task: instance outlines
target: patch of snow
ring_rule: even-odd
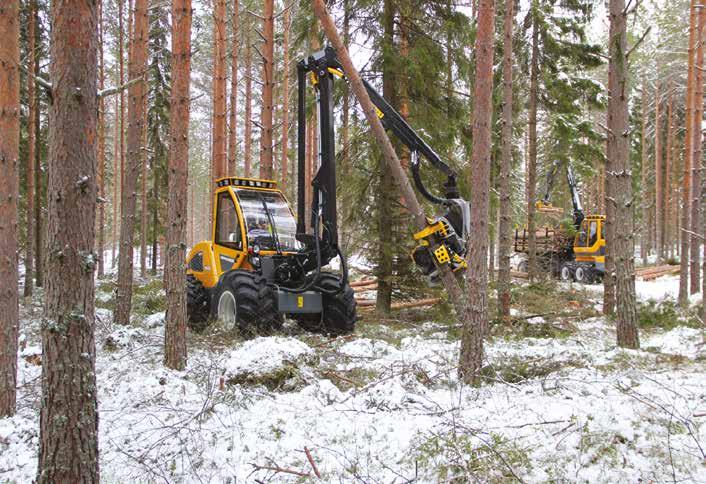
[[[246,342],[238,348],[231,351],[224,364],[225,375],[230,376],[244,373],[259,374],[270,372],[282,367],[286,362],[294,362],[303,357],[314,354],[314,350],[298,339],[276,336],[274,337],[260,337]]]
[[[164,326],[165,322],[166,312],[159,312],[150,315],[145,318],[144,321],[145,326],[149,328],[158,328]]]
[[[667,332],[649,337],[641,345],[646,348],[656,348],[663,353],[682,355],[691,358],[702,357],[706,356],[706,341],[704,331],[692,328],[684,327],[677,327]]]

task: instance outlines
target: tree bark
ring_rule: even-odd
[[[661,95],[659,81],[656,82],[655,102],[655,219],[657,264],[662,263],[664,246],[663,233],[664,232],[663,225],[664,194],[663,172],[664,170],[662,158],[662,128],[661,105]]]
[[[686,106],[685,148],[683,174],[681,231],[680,238],[681,242],[680,259],[680,281],[678,298],[679,304],[683,307],[688,306],[690,257],[690,236],[688,231],[691,227],[690,219],[691,211],[690,207],[691,195],[691,170],[693,151],[693,141],[695,137],[693,132],[695,124],[695,80],[696,38],[697,0],[691,0],[690,7],[690,20],[689,31]]]
[[[672,195],[670,187],[671,179],[671,171],[673,147],[674,143],[673,120],[673,86],[671,80],[668,85],[667,98],[667,137],[664,172],[664,185],[662,215],[662,233],[663,247],[662,252],[663,258],[667,258],[669,253],[670,239],[670,226],[669,209]]]
[[[704,80],[703,72],[704,58],[704,37],[706,17],[706,2],[701,0],[699,5],[698,24],[696,35],[696,42],[697,46],[694,63],[694,89],[693,93],[694,99],[694,119],[692,148],[691,187],[690,268],[689,272],[690,278],[690,294],[699,293],[701,280],[700,265],[701,239],[699,235],[701,227],[701,175],[702,153],[702,122],[704,106],[704,90],[703,86]]]
[[[537,279],[538,271],[536,251],[535,215],[536,211],[536,182],[537,160],[537,116],[539,69],[538,61],[539,53],[539,29],[537,25],[538,8],[538,0],[532,0],[532,43],[530,77],[529,108],[529,132],[527,194],[527,213],[529,238],[528,239],[528,272],[530,280]]]
[[[99,482],[97,390],[95,368],[94,313],[94,272],[97,264],[94,251],[97,184],[96,175],[98,38],[96,1],[90,0],[77,0],[72,2],[51,2],[51,18],[50,77],[53,82],[53,99],[49,113],[49,145],[47,282],[42,330],[42,401],[40,415],[40,439],[37,476],[38,483]]]
[[[281,160],[280,164],[281,172],[279,177],[281,190],[286,193],[288,174],[288,150],[289,146],[288,141],[289,121],[288,117],[289,113],[289,83],[290,63],[289,40],[291,25],[291,16],[290,7],[286,7],[283,16],[283,75],[281,92],[282,94],[282,125],[281,148]]]
[[[512,51],[514,16],[514,0],[505,0],[505,6],[503,40],[503,91],[502,114],[502,130],[501,134],[502,142],[499,181],[500,212],[499,219],[499,260],[498,283],[498,313],[499,317],[506,320],[510,317],[511,283],[510,275],[511,241],[511,212],[512,208],[510,179],[512,163],[513,104],[513,80]]]
[[[19,296],[18,291],[17,240],[19,183],[18,176],[20,128],[20,51],[19,47],[20,23],[19,15],[20,7],[20,0],[9,0],[0,6],[0,37],[4,41],[0,43],[0,134],[0,170],[2,174],[0,179],[0,280],[5,281],[0,290],[0,417],[15,415],[16,408],[17,356],[18,346],[18,312]]]
[[[614,236],[611,241],[611,254],[615,263],[617,343],[619,347],[639,348],[634,271],[634,219],[632,204],[632,180],[630,160],[629,120],[628,95],[629,91],[628,80],[627,39],[625,0],[610,0],[609,11],[610,22],[609,33],[609,63],[608,142],[611,146],[608,151],[611,158],[610,168],[606,176],[611,179],[608,186],[610,191],[607,197],[608,203],[614,204]]]
[[[29,108],[27,119],[27,132],[28,136],[27,143],[26,182],[26,243],[25,260],[24,297],[30,297],[33,293],[34,253],[34,205],[35,201],[34,184],[35,179],[34,175],[35,155],[37,141],[35,137],[35,126],[36,120],[35,111],[37,107],[37,97],[35,93],[35,80],[33,75],[29,74],[25,77],[27,81],[27,96]],[[36,42],[35,35],[36,25],[34,12],[37,8],[36,0],[30,0],[29,5],[27,39],[28,37],[28,73],[35,73],[34,64],[36,60]]]
[[[143,109],[146,89],[144,79],[129,86],[129,120],[127,145],[128,165],[123,178],[121,205],[122,222],[120,232],[120,244],[116,306],[114,320],[116,324],[128,325],[130,321],[133,279],[133,248],[137,197],[136,188],[141,162],[143,125],[145,121]],[[148,25],[147,8],[148,0],[135,0],[134,28],[132,46],[130,50],[129,71],[129,78],[134,79],[144,77],[147,66]]]
[[[245,42],[245,67],[246,71],[245,76],[245,99],[244,154],[244,173],[245,177],[251,177],[251,160],[252,156],[251,152],[252,142],[252,45],[250,31],[250,27],[247,28]]]
[[[213,143],[212,148],[213,180],[226,176],[227,170],[226,159],[227,155],[226,146],[227,142],[226,135],[226,25],[225,17],[226,13],[226,0],[214,0],[214,35],[213,86]]]
[[[234,1],[233,5],[231,55],[231,83],[229,131],[228,164],[228,176],[235,176],[237,172],[237,109],[238,87],[238,57],[240,28],[239,15],[239,1]]]
[[[273,179],[273,118],[274,110],[273,95],[274,81],[273,72],[274,50],[274,0],[264,0],[263,38],[264,42],[262,56],[263,63],[262,68],[262,103],[260,117],[261,130],[260,145],[260,179]]]
[[[473,187],[471,195],[471,233],[474,234],[469,243],[469,269],[467,274],[468,320],[464,322],[461,344],[461,353],[459,365],[459,376],[467,383],[477,383],[482,364],[483,337],[489,330],[487,302],[488,282],[487,266],[490,171],[493,74],[493,68],[495,12],[493,0],[480,0],[478,11],[478,26],[475,43],[475,52],[476,56],[473,128],[472,175],[468,185]]]
[[[114,125],[113,162],[114,167],[113,174],[113,213],[112,238],[111,269],[115,267],[116,261],[116,250],[118,242],[119,227],[120,223],[119,218],[119,186],[121,182],[121,176],[120,172],[121,168],[120,127],[121,126],[120,117],[121,112],[120,105],[120,96],[115,97],[115,121]]]
[[[171,147],[169,159],[169,192],[167,236],[167,259],[165,269],[165,287],[167,298],[167,306],[165,322],[165,354],[164,363],[167,367],[180,370],[185,369],[187,356],[186,339],[186,319],[185,264],[187,205],[188,178],[190,61],[191,9],[191,0],[174,0],[172,10],[173,25],[172,30],[172,43],[173,47],[172,62],[171,121]]]
[[[97,156],[98,172],[98,196],[99,202],[97,207],[98,213],[97,219],[98,243],[98,277],[103,277],[105,268],[104,259],[105,227],[105,158],[105,100],[102,96],[99,100],[98,127],[98,152]],[[98,5],[99,15],[98,19],[99,41],[99,89],[103,90],[105,86],[104,55],[103,46],[104,37],[103,14],[103,0],[99,0]]]
[[[34,167],[34,175],[35,179],[34,188],[35,197],[34,210],[34,231],[35,241],[34,245],[35,257],[34,269],[35,271],[35,283],[36,287],[42,287],[44,276],[44,262],[43,258],[44,250],[43,244],[44,236],[44,230],[42,212],[43,176],[41,166],[40,150],[35,148]],[[35,45],[37,48],[35,52],[34,72],[35,78],[39,76],[39,69],[41,49],[39,47],[41,43],[41,38],[39,34],[39,8],[34,8],[35,26]],[[38,91],[35,89],[36,104],[36,108],[34,112],[35,120],[34,124],[35,134],[35,143],[38,145],[40,138],[40,105],[38,97]]]
[[[148,215],[147,196],[148,171],[147,162],[148,129],[147,114],[147,101],[148,99],[147,88],[145,88],[145,92],[141,115],[143,122],[141,136],[142,137],[140,153],[141,179],[140,232],[140,276],[144,278],[146,276],[147,262],[147,219]],[[148,82],[148,72],[146,72],[144,80],[145,84]]]
[[[647,102],[647,81],[643,77],[641,103],[642,119],[641,142],[641,182],[642,202],[641,206],[642,220],[640,249],[643,266],[647,264],[649,241],[650,237],[649,228],[650,191],[648,189],[648,153],[647,130],[648,115]]]
[[[416,226],[419,230],[427,226],[424,212],[402,167],[391,143],[378,117],[374,106],[351,59],[336,30],[335,24],[327,11],[322,0],[314,0],[313,4],[315,12],[323,27],[324,31],[334,47],[348,77],[352,91],[360,102],[364,114],[371,127],[376,140],[380,145],[393,176],[399,187],[408,210],[413,217]],[[441,279],[449,294],[451,300],[462,323],[467,324],[469,320],[469,305],[454,275],[447,265],[440,265],[438,268]],[[436,245],[432,243],[431,250],[435,249]],[[482,346],[482,334],[480,340]]]

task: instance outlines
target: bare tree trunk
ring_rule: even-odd
[[[42,327],[42,401],[40,415],[40,439],[37,476],[38,483],[99,482],[97,388],[96,384],[94,326],[95,217],[97,192],[96,161],[98,39],[96,2],[92,0],[78,0],[71,2],[51,2],[51,50],[50,77],[53,81],[49,126],[48,238],[46,302]],[[75,48],[77,39],[81,39],[81,48]]]
[[[695,83],[696,37],[696,21],[697,15],[696,0],[691,0],[688,53],[688,69],[687,80],[685,145],[682,202],[681,232],[680,237],[681,242],[680,261],[680,282],[678,299],[680,305],[684,307],[688,306],[690,257],[690,236],[688,232],[691,226],[690,220],[691,182],[691,170],[693,151],[693,141],[695,137],[693,132],[695,124]]]
[[[327,36],[335,49],[350,82],[351,88],[360,103],[365,116],[372,128],[373,134],[381,147],[394,179],[399,187],[407,208],[414,219],[415,225],[420,229],[426,227],[426,219],[422,208],[417,199],[411,184],[404,171],[380,120],[377,116],[375,108],[350,57],[337,32],[333,20],[329,15],[322,0],[314,0],[313,4],[315,12],[320,21]],[[437,266],[442,282],[446,288],[462,323],[469,324],[469,306],[454,275],[447,264]],[[431,250],[435,249],[436,245],[432,244]],[[482,333],[479,340],[482,346]],[[478,377],[477,373],[474,377]]]
[[[645,266],[648,261],[648,249],[650,236],[649,231],[649,217],[650,201],[648,179],[648,153],[647,130],[648,114],[647,104],[648,100],[647,95],[647,81],[643,77],[641,103],[642,119],[641,142],[641,185],[642,199],[641,208],[642,217],[641,238],[640,249],[642,262]]]
[[[694,113],[693,117],[694,121],[692,146],[691,187],[690,266],[690,295],[699,292],[701,279],[699,258],[701,250],[700,226],[701,222],[701,175],[702,153],[702,122],[704,106],[704,78],[703,74],[704,56],[704,37],[706,17],[706,0],[700,0],[696,38],[697,48],[694,63]]]
[[[0,112],[0,169],[0,193],[6,196],[0,196],[0,280],[5,281],[0,290],[0,417],[15,415],[16,409],[17,356],[18,346],[18,308],[19,300],[18,287],[17,242],[19,182],[18,176],[20,129],[20,51],[19,47],[20,23],[19,15],[20,5],[19,0],[9,0],[0,7],[0,36],[3,40],[0,44]]]
[[[26,186],[26,243],[25,260],[24,297],[29,297],[33,294],[34,252],[34,226],[33,222],[35,197],[34,188],[34,171],[36,146],[35,129],[37,102],[37,97],[35,93],[35,78],[31,75],[27,75],[27,95],[29,107],[27,121],[27,131],[28,137],[27,141]],[[29,0],[29,17],[27,34],[28,40],[28,73],[35,73],[34,64],[36,60],[35,49],[35,32],[36,26],[34,12],[37,8],[36,0]]]
[[[469,245],[469,269],[467,274],[468,318],[463,327],[459,368],[459,376],[467,383],[477,383],[482,365],[483,345],[483,337],[489,330],[487,301],[488,281],[487,263],[490,174],[492,102],[495,11],[493,0],[480,0],[478,12],[478,27],[475,43],[475,52],[476,56],[473,128],[472,176],[469,182],[473,189],[471,195],[471,233],[475,234],[471,239]]]
[[[670,226],[669,209],[672,195],[670,187],[671,181],[671,174],[672,154],[674,142],[673,123],[673,88],[671,80],[668,85],[667,116],[667,136],[666,151],[664,173],[664,189],[662,213],[662,221],[663,257],[668,258],[670,242]]]
[[[228,176],[235,176],[237,172],[237,109],[238,87],[238,57],[240,28],[239,15],[239,1],[233,1],[232,31],[231,54],[231,85],[229,130],[228,171]]]
[[[611,252],[615,265],[617,343],[619,347],[639,348],[639,340],[638,336],[634,268],[634,217],[632,207],[632,179],[629,152],[630,148],[629,132],[627,34],[625,0],[610,0],[609,11],[610,22],[609,35],[609,64],[608,143],[612,145],[608,152],[612,159],[610,163],[611,170],[606,174],[611,180],[608,186],[612,190],[606,198],[614,207],[614,236],[611,241]]]
[[[287,186],[288,172],[288,141],[289,121],[288,117],[289,111],[289,81],[290,65],[289,40],[291,25],[291,16],[290,7],[286,7],[283,16],[283,75],[281,92],[282,94],[282,113],[281,160],[280,165],[281,169],[280,178],[280,189],[284,192]]]
[[[104,259],[105,230],[105,172],[105,100],[102,96],[99,101],[98,126],[98,153],[97,157],[98,169],[98,194],[99,202],[97,207],[98,213],[97,220],[98,242],[98,277],[103,277],[105,268]],[[99,32],[99,89],[104,89],[105,85],[104,58],[103,43],[104,39],[103,34],[103,0],[99,0],[98,6],[99,12],[98,24]]]
[[[244,171],[245,177],[251,177],[251,160],[252,156],[251,152],[252,140],[252,50],[252,45],[250,31],[250,27],[247,28],[245,40],[245,92],[244,147]]]
[[[502,142],[499,181],[498,179],[500,201],[499,230],[499,260],[498,283],[498,313],[500,318],[507,319],[510,315],[510,273],[511,243],[511,212],[512,208],[510,179],[512,163],[513,97],[512,43],[513,37],[514,13],[514,0],[505,0],[505,6],[503,40],[503,91],[502,114]]]
[[[226,62],[226,24],[225,20],[226,0],[214,0],[214,41],[213,84],[213,144],[212,149],[213,179],[223,178],[227,173],[226,150]]]
[[[538,61],[539,51],[539,32],[537,24],[538,8],[539,8],[537,0],[532,0],[532,46],[530,76],[529,109],[529,149],[527,191],[528,247],[528,269],[530,281],[536,279],[538,275],[538,271],[536,251],[535,215],[536,211],[536,182],[537,160],[537,114],[539,71]]]
[[[187,359],[186,334],[185,252],[186,244],[187,197],[183,195],[188,191],[189,111],[190,69],[191,0],[174,0],[172,8],[173,25],[172,30],[172,43],[173,47],[172,62],[171,123],[171,146],[169,162],[169,190],[167,237],[167,262],[165,268],[165,286],[167,297],[167,306],[165,324],[165,367],[181,370],[185,368]]]
[[[273,95],[274,82],[273,73],[274,47],[274,0],[264,0],[263,37],[264,42],[262,55],[263,59],[262,74],[262,103],[260,117],[261,130],[260,145],[260,179],[273,179],[273,114],[274,110]]]
[[[146,87],[142,112],[143,123],[141,137],[142,135],[140,154],[141,176],[141,209],[140,214],[141,218],[140,223],[140,276],[144,278],[146,276],[147,262],[147,219],[148,215],[147,196],[148,170],[147,163],[148,163],[147,150],[148,141],[147,102],[147,89]],[[146,72],[144,82],[147,83],[148,76]]]
[[[129,86],[129,118],[127,146],[128,166],[123,179],[121,206],[122,220],[120,234],[120,245],[116,307],[114,318],[115,324],[126,325],[130,323],[133,277],[133,250],[137,195],[136,188],[141,162],[143,124],[145,120],[143,109],[146,84],[143,80]],[[147,65],[148,28],[147,0],[135,0],[134,28],[132,46],[130,50],[129,71],[129,79],[144,77]]]
[[[116,263],[116,248],[118,243],[119,225],[120,225],[118,208],[119,204],[119,191],[121,163],[120,133],[120,96],[116,96],[115,101],[115,113],[113,153],[114,160],[113,183],[113,213],[112,244],[111,268],[114,268]]]
[[[664,199],[663,195],[664,191],[663,175],[662,148],[662,129],[661,104],[661,95],[659,81],[656,82],[655,102],[655,197],[655,221],[657,257],[657,263],[660,264],[663,260],[664,241],[663,238],[663,217]]]

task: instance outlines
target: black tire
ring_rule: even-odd
[[[350,334],[354,331],[357,314],[356,302],[353,289],[346,283],[343,288],[335,294],[322,293],[322,302],[323,310],[321,314],[302,314],[292,315],[299,325],[307,331],[338,335]],[[315,288],[327,291],[334,291],[341,288],[341,280],[339,275],[323,272]]]
[[[199,332],[203,331],[210,324],[210,301],[209,292],[195,276],[188,274],[186,278],[187,306],[187,325],[192,331]]]
[[[590,284],[592,281],[592,276],[590,267],[579,265],[574,269],[574,279],[577,283],[586,284]]]
[[[523,272],[527,273],[528,271],[528,261],[526,260],[521,260],[518,264],[517,268],[518,272]]]
[[[559,272],[559,276],[562,281],[567,282],[571,282],[574,277],[574,270],[573,265],[569,263],[562,264]]]
[[[224,309],[226,306],[225,301],[232,298],[235,310],[234,320],[227,322],[227,329],[232,330],[238,328],[242,334],[267,333],[281,329],[283,322],[282,314],[278,312],[277,301],[273,290],[268,286],[265,278],[258,273],[241,269],[237,269],[226,272],[222,275],[215,290],[211,305],[211,313],[215,318],[219,318],[219,306],[223,300]]]

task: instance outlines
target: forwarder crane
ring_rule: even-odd
[[[604,235],[605,215],[585,215],[575,177],[570,164],[566,162],[566,177],[572,202],[573,216],[572,224],[576,234],[572,237],[565,237],[562,230],[555,230],[547,231],[544,248],[537,254],[543,265],[562,280],[567,281],[573,280],[582,283],[591,283],[602,280],[605,270],[605,239]],[[539,212],[556,212],[557,208],[553,207],[551,203],[551,197],[556,179],[562,164],[559,160],[555,160],[547,173],[546,190],[543,198],[535,203]],[[515,235],[515,247],[518,252],[528,252],[527,235],[525,230],[521,238],[518,231]]]
[[[334,79],[346,76],[333,48],[328,47],[301,60],[297,65],[298,93],[297,139],[298,143],[297,220],[275,181],[235,177],[217,179],[213,207],[212,238],[194,245],[187,257],[187,306],[190,328],[201,331],[214,318],[221,320],[227,328],[250,332],[254,330],[275,330],[281,327],[285,314],[307,330],[341,334],[353,331],[356,319],[356,304],[348,279],[347,265],[338,243],[336,193],[334,108],[333,101]],[[413,236],[420,243],[411,256],[426,276],[435,277],[435,263],[449,264],[454,271],[462,271],[467,266],[464,259],[469,228],[470,205],[460,197],[456,181],[457,175],[368,82],[364,83],[384,126],[407,146],[412,154],[410,166],[415,186],[427,200],[445,208],[444,217],[427,218],[428,226]],[[307,76],[315,89],[318,120],[318,169],[312,181],[313,194],[310,212],[305,207],[306,95]],[[421,176],[419,154],[447,177],[443,196],[433,194],[424,184]],[[323,270],[335,257],[340,260],[341,275]],[[305,221],[308,215],[312,229],[307,233]],[[433,243],[440,247],[432,253],[428,249]]]

